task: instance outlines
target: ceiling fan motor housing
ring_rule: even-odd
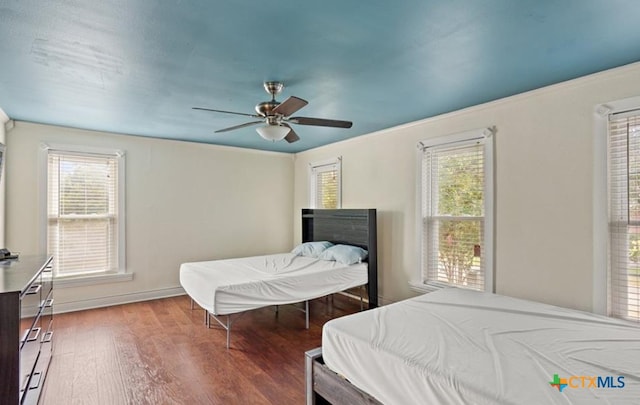
[[[264,117],[272,116],[271,111],[281,103],[274,100],[270,100],[272,101],[268,101],[262,102],[260,103],[255,106],[255,111],[260,115]]]

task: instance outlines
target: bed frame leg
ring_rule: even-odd
[[[226,345],[227,351],[230,347],[230,342],[231,324],[231,317],[229,314],[227,317],[227,325],[226,330],[227,334],[226,339]]]

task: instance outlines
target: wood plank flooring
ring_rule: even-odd
[[[122,404],[303,404],[305,400],[304,352],[321,345],[321,327],[329,319],[360,311],[359,301],[335,294],[333,300],[324,298],[311,301],[310,329],[304,329],[304,314],[292,306],[281,306],[277,317],[273,307],[248,312],[234,323],[231,338],[231,348],[226,350],[226,333],[212,320],[212,329],[205,328],[203,309],[190,310],[190,298],[184,296],[64,314],[54,315],[54,353],[40,403],[44,405],[91,404],[117,405]]]

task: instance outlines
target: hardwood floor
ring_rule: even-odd
[[[273,307],[248,312],[234,323],[231,338],[231,349],[226,349],[226,332],[212,324],[212,329],[205,328],[203,309],[190,310],[190,298],[183,296],[64,314],[55,315],[54,353],[41,400],[43,405],[92,404],[118,405],[124,404],[303,404],[305,400],[304,352],[321,345],[321,327],[328,319],[359,311],[359,301],[335,294],[333,301],[322,298],[311,302],[310,329],[304,329],[304,314],[292,306],[281,306],[277,317]]]

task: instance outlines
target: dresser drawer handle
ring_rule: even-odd
[[[43,269],[43,272],[52,272],[53,266],[51,265],[47,266]]]
[[[38,327],[33,329],[29,332],[27,334],[26,342],[31,342],[37,340],[42,328],[40,327]],[[34,335],[30,337],[28,336],[35,331],[35,335]]]
[[[26,292],[25,295],[31,295],[39,293],[40,289],[41,291],[42,285],[40,284],[34,284],[30,286]]]
[[[44,335],[41,342],[44,343],[48,343],[52,341],[52,338],[54,331],[49,331],[44,334]]]
[[[43,300],[40,305],[40,308],[48,308],[52,307],[54,300],[54,298],[51,298],[47,300]]]
[[[29,385],[29,390],[37,389],[39,387],[41,380],[42,373],[40,372],[36,372],[32,375],[31,379],[31,383]]]

